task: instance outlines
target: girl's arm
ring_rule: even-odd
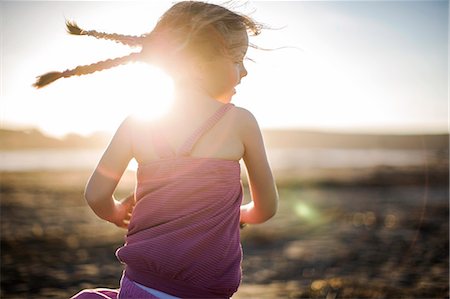
[[[96,215],[103,219],[113,223],[120,227],[127,227],[135,201],[133,194],[120,201],[116,200],[113,195],[119,181],[133,156],[131,131],[131,121],[128,117],[120,126],[116,132],[93,173],[90,178],[85,189],[85,198],[87,202]]]
[[[261,132],[257,122],[253,115],[249,112],[242,109],[243,117],[244,122],[242,126],[242,139],[245,149],[243,158],[247,169],[247,173],[252,200],[251,202],[245,205],[241,206],[241,223],[247,223],[252,224],[261,223],[266,221],[275,215],[278,205],[278,194],[274,179],[267,158]]]

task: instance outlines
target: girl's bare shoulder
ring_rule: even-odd
[[[234,120],[236,125],[242,132],[253,133],[257,130],[259,131],[259,127],[257,121],[255,117],[250,111],[246,109],[241,107],[235,106],[233,110],[234,114]]]
[[[248,110],[244,108],[238,106],[234,106],[234,108],[233,110],[236,120],[245,123],[250,122],[256,122],[255,116]]]

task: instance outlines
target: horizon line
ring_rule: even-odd
[[[302,127],[298,126],[296,127],[261,127],[261,131],[283,131],[300,132],[318,134],[354,135],[371,135],[400,136],[429,135],[449,135],[450,129],[435,129],[421,130],[405,129],[389,130],[377,128],[356,129],[334,128]],[[102,130],[98,130],[86,133],[83,133],[74,131],[70,131],[63,134],[54,134],[36,126],[17,126],[0,124],[0,130],[4,130],[20,132],[32,131],[36,131],[45,136],[58,139],[63,139],[71,135],[76,135],[87,138],[94,135],[103,134],[109,136],[113,135],[115,131]]]

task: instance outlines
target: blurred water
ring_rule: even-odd
[[[0,171],[21,171],[44,170],[77,170],[92,169],[96,165],[102,154],[102,150],[82,150],[78,149],[64,150],[43,149],[39,150],[26,150],[4,151],[0,151]]]
[[[341,168],[367,168],[379,166],[390,166],[394,167],[409,166],[418,166],[427,164],[437,159],[436,153],[424,150],[403,150],[381,149],[322,149],[324,148],[312,149],[285,148],[281,149],[273,149],[268,152],[269,159],[274,169],[280,169],[285,170],[301,168],[322,168],[326,169]]]
[[[419,150],[399,150],[377,149],[312,149],[284,148],[282,149],[268,149],[268,155],[271,165],[274,170],[279,170],[321,168],[325,169],[336,168],[366,168],[378,166],[417,166],[424,165],[433,161],[436,157],[436,153],[431,151]],[[30,150],[0,151],[0,171],[20,171],[43,170],[77,170],[92,169],[96,165],[102,154],[102,150],[96,149],[88,149],[52,150],[47,149],[41,150]],[[136,167],[136,163],[133,160],[129,167],[132,169]]]

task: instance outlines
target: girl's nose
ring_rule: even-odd
[[[248,73],[243,63],[242,62],[240,69],[240,78],[242,78],[246,76],[247,76]]]

